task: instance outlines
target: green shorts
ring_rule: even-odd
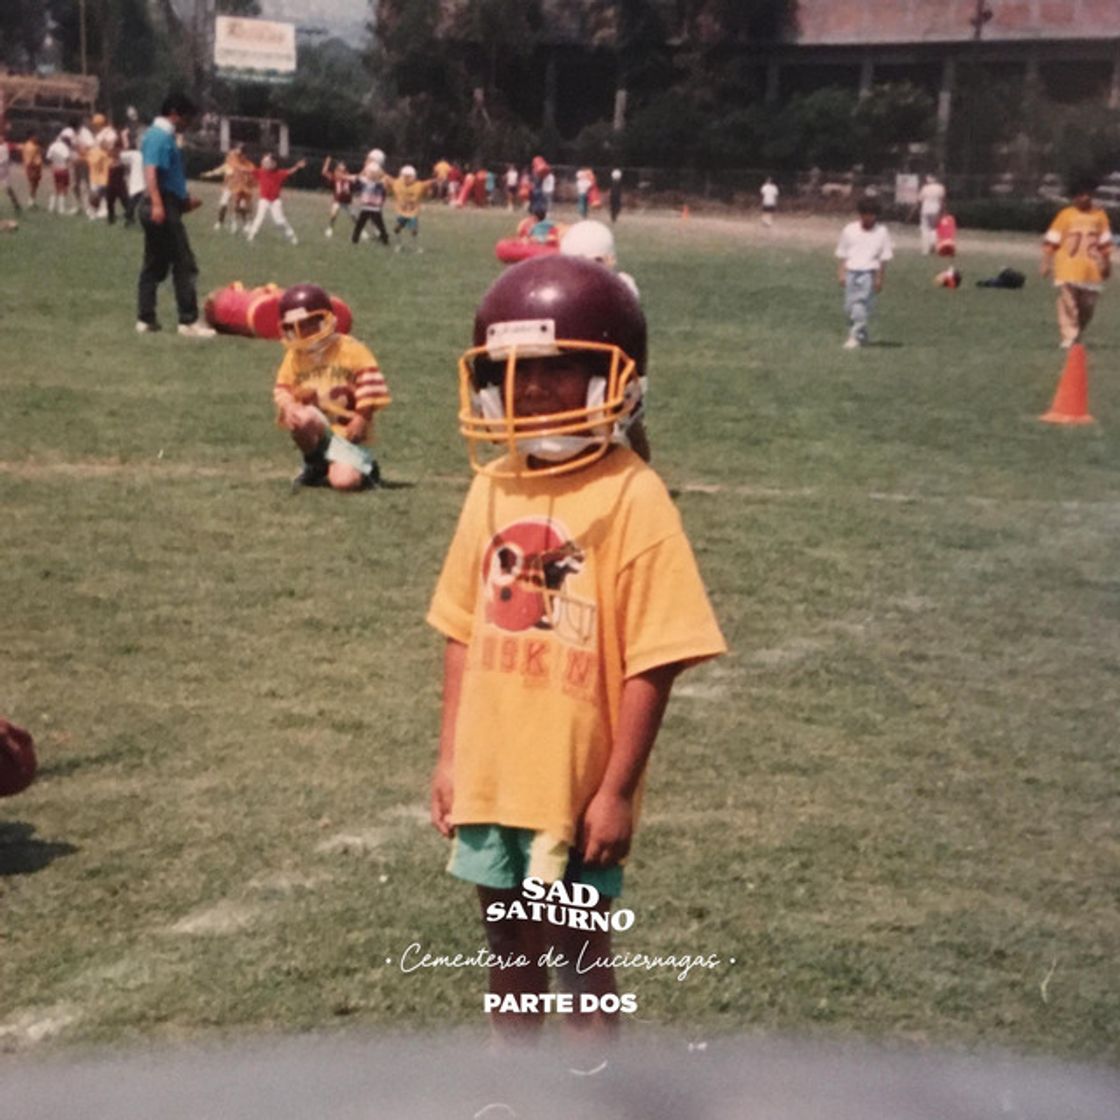
[[[398,215],[396,222],[396,233],[408,228],[413,233],[418,233],[418,216],[407,217]]]
[[[532,876],[547,882],[562,880],[569,883],[579,882],[594,887],[604,898],[616,898],[622,894],[623,869],[620,865],[586,866],[574,849],[542,832],[491,824],[457,825],[447,869],[452,875],[478,885],[495,889],[518,889],[525,878]]]

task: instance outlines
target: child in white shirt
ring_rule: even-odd
[[[877,199],[865,196],[857,206],[858,219],[845,226],[840,236],[835,255],[839,258],[838,280],[844,291],[844,308],[849,324],[849,332],[844,349],[857,349],[869,342],[868,325],[878,294],[882,291],[886,263],[894,257],[889,231],[878,221],[880,209]]]

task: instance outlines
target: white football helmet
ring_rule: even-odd
[[[602,223],[594,220],[582,220],[574,224],[565,232],[560,242],[560,252],[566,255],[580,257],[598,262],[613,270],[617,263],[614,237],[610,229]]]

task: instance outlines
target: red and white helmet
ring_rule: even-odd
[[[594,603],[570,596],[565,590],[567,580],[581,571],[585,561],[584,553],[570,538],[562,526],[548,517],[531,517],[517,521],[494,534],[485,551],[482,566],[485,618],[487,622],[509,632],[521,632],[532,629],[551,630],[565,640],[578,645],[586,645],[594,634],[595,608]]]
[[[581,258],[556,254],[531,258],[506,270],[487,290],[475,316],[474,345],[460,359],[460,430],[467,440],[472,467],[482,469],[479,446],[496,444],[511,455],[506,465],[490,467],[495,474],[517,475],[528,471],[527,456],[553,465],[534,468],[532,474],[559,473],[578,468],[604,455],[612,443],[622,441],[640,406],[646,359],[646,322],[636,297],[616,275],[601,265]],[[584,357],[592,373],[582,408],[560,413],[519,417],[514,410],[515,386],[520,359],[557,357],[574,353]]]
[[[285,346],[300,350],[314,350],[328,342],[336,332],[337,322],[330,296],[323,288],[310,283],[301,283],[287,288],[280,298],[278,309],[283,342]]]

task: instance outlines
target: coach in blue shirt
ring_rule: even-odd
[[[182,217],[201,204],[189,194],[181,152],[176,141],[176,133],[196,115],[196,107],[184,94],[169,94],[140,144],[146,191],[139,210],[145,238],[143,263],[139,278],[137,333],[150,333],[161,329],[156,316],[157,287],[171,272],[179,318],[178,334],[199,338],[214,337],[215,331],[199,321],[196,285],[198,269]]]

